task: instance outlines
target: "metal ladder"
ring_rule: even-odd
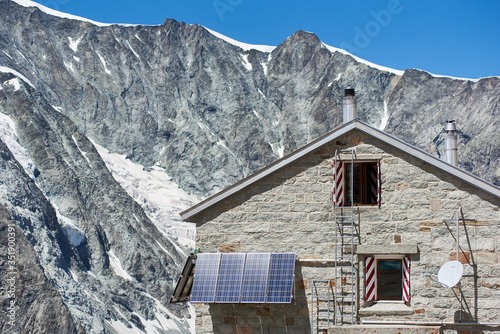
[[[356,271],[354,260],[354,210],[353,203],[354,155],[354,150],[349,149],[347,150],[337,150],[335,153],[334,176],[334,183],[336,185],[338,176],[336,172],[337,166],[345,163],[339,159],[341,153],[350,154],[350,166],[343,166],[346,175],[349,167],[350,171],[349,180],[344,174],[345,182],[339,182],[346,185],[348,181],[350,190],[345,197],[348,201],[342,205],[333,199],[335,222],[335,239],[334,250],[335,276],[334,281],[335,321],[335,325],[341,325],[346,323],[355,324],[357,286]],[[334,196],[338,195],[334,191]]]
[[[333,323],[334,310],[332,285],[330,280],[313,280],[311,287],[311,334],[327,333],[331,323]]]

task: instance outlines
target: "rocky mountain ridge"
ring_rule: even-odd
[[[197,200],[174,187],[171,194],[180,200],[172,204],[172,210],[161,210],[161,202],[145,195],[152,189],[138,185],[145,179],[132,174],[132,168],[149,174],[166,172],[172,181],[191,194],[205,197],[252,173],[340,125],[343,89],[349,86],[356,88],[360,119],[433,154],[443,152],[443,124],[445,119],[456,119],[459,130],[459,166],[500,186],[500,136],[496,130],[499,125],[500,79],[496,77],[470,80],[433,76],[421,70],[407,70],[403,73],[383,70],[360,61],[345,53],[326,46],[313,34],[299,31],[275,48],[242,48],[216,36],[205,28],[169,20],[159,26],[100,25],[85,21],[50,15],[37,8],[9,0],[0,0],[0,113],[4,131],[0,138],[2,170],[0,204],[5,210],[2,222],[14,221],[37,257],[29,263],[44,272],[37,279],[54,288],[53,303],[68,310],[54,323],[18,320],[18,324],[52,332],[69,325],[68,331],[94,333],[132,330],[153,333],[191,331],[189,306],[168,305],[168,301],[185,256],[193,248],[181,238],[192,238],[192,227],[180,225],[177,213]],[[123,157],[131,167],[120,170],[106,152]],[[24,304],[19,313],[30,314]]]

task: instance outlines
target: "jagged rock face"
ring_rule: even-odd
[[[3,317],[6,321],[0,322],[0,332],[5,333],[61,333],[76,334],[85,333],[81,325],[74,320],[59,294],[53,287],[45,275],[34,250],[14,220],[10,219],[10,214],[6,208],[0,206],[0,251],[3,256],[9,254],[9,261],[0,261],[0,278],[5,289],[0,297],[0,304],[4,313]],[[0,142],[0,150],[4,157],[8,156],[4,145]],[[9,240],[13,250],[9,252]]]
[[[132,200],[112,176],[92,144],[78,129],[70,119],[53,109],[38,92],[10,73],[0,73],[0,111],[15,123],[15,131],[23,148],[32,161],[31,169],[20,165],[9,148],[0,140],[2,163],[1,202],[31,244],[26,252],[19,252],[19,267],[24,262],[36,261],[29,257],[36,252],[47,277],[54,285],[76,319],[82,322],[87,332],[101,332],[109,322],[120,321],[140,329],[144,326],[137,314],[147,320],[153,320],[158,317],[157,313],[170,312],[183,316],[187,316],[180,306],[171,306],[169,311],[157,309],[156,302],[167,306],[185,254],[158,230],[146,215],[139,204]],[[47,332],[67,332],[51,330],[50,317],[40,321],[34,318],[23,324],[20,317],[18,325],[36,324],[41,321]],[[40,280],[40,271],[23,271],[23,284]],[[44,298],[42,294],[32,298],[41,303],[39,311],[43,311],[47,306],[38,298]],[[20,294],[19,299],[26,303],[30,300]],[[73,331],[84,330],[78,325]]]
[[[202,196],[213,194],[342,124],[343,89],[352,85],[357,91],[358,118],[435,155],[443,151],[443,127],[445,119],[456,119],[459,132],[459,166],[500,186],[500,147],[499,122],[500,78],[489,78],[473,81],[434,77],[420,70],[406,70],[403,75],[377,69],[340,52],[332,52],[313,34],[299,31],[270,52],[241,48],[216,37],[202,27],[168,20],[161,26],[100,26],[87,22],[50,16],[33,7],[23,7],[10,0],[0,0],[0,65],[17,71],[29,80],[32,86],[19,76],[0,72],[0,116],[7,115],[15,125],[17,139],[6,146],[0,140],[2,171],[0,202],[22,231],[39,260],[45,276],[62,298],[76,322],[80,322],[87,332],[100,332],[113,321],[120,321],[129,327],[144,328],[144,322],[165,319],[172,312],[179,316],[188,316],[187,306],[166,306],[187,250],[154,224],[142,207],[117,183],[89,139],[112,152],[126,155],[147,169],[161,167],[184,189]],[[60,322],[72,327],[70,317]],[[22,148],[21,152],[11,152],[16,145]],[[32,280],[44,279],[34,272]]]

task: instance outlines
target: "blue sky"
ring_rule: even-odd
[[[120,0],[36,0],[41,4],[54,9],[105,23],[162,24],[168,17],[191,24],[197,23],[242,42],[254,44],[278,45],[297,30],[314,32],[325,44],[344,49],[362,58],[377,64],[400,70],[418,68],[437,74],[468,78],[477,78],[489,76],[500,76],[500,1],[466,0],[375,0],[357,1],[319,0],[300,1],[226,0],[144,0],[140,1]]]

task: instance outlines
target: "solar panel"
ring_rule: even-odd
[[[212,303],[215,301],[215,296],[219,271],[221,253],[201,253],[197,255],[196,265],[193,282],[193,286],[191,296],[191,302]]]
[[[266,303],[290,303],[292,298],[293,283],[296,253],[271,253],[271,260],[269,272],[269,280]]]
[[[266,291],[268,281],[268,277],[270,257],[271,253],[248,253],[246,257],[246,263],[244,273],[243,284],[241,298],[241,303],[265,303]]]
[[[243,272],[245,264],[245,253],[224,253],[221,258],[218,283],[216,297],[216,302],[221,303],[239,303],[240,299],[242,281],[243,277]]]

